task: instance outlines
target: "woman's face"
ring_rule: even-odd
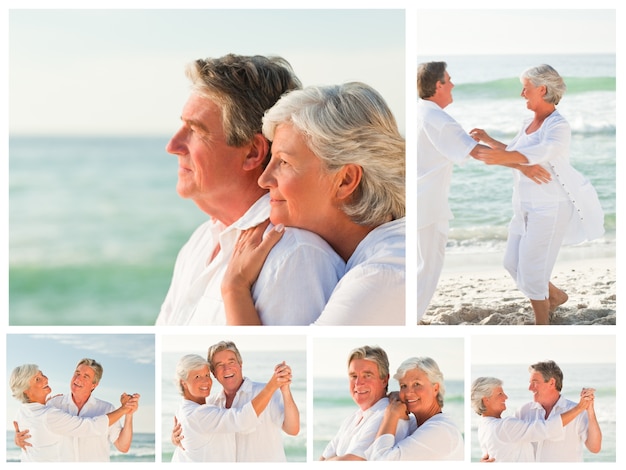
[[[491,396],[483,398],[483,402],[485,406],[486,410],[484,414],[488,416],[495,416],[500,417],[501,413],[506,409],[506,401],[508,397],[504,392],[502,386],[498,386],[493,389]]]
[[[212,381],[210,373],[209,367],[208,365],[200,368],[189,371],[187,376],[187,380],[182,383],[186,393],[185,396],[188,398],[200,398],[204,399],[210,395],[212,385]]]
[[[48,378],[39,370],[29,381],[29,388],[25,392],[30,402],[35,402],[45,404],[47,396],[51,393],[51,389],[48,383]]]
[[[337,176],[325,171],[322,161],[309,149],[303,136],[289,122],[277,126],[272,144],[272,158],[259,180],[259,186],[269,190],[271,205],[270,219],[274,225],[281,223],[287,226],[302,228],[317,233],[329,222],[330,214],[337,211],[335,202]]]
[[[407,410],[416,416],[429,417],[433,415],[440,410],[437,400],[437,396],[439,389],[439,384],[434,384],[430,382],[426,373],[419,369],[413,369],[406,372],[404,376],[399,382],[399,394],[400,400],[406,404]]]
[[[543,86],[534,86],[532,82],[527,78],[523,78],[522,83],[523,87],[521,92],[521,96],[526,99],[527,108],[531,110],[535,110],[538,104],[544,103],[544,97],[546,93],[546,87],[542,85]]]

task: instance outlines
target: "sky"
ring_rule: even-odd
[[[616,344],[614,335],[556,335],[552,334],[514,335],[495,335],[485,336],[478,334],[471,337],[471,363],[476,364],[529,364],[547,359],[551,359],[558,363],[591,364],[616,363]]]
[[[19,403],[11,394],[8,383],[12,370],[19,365],[30,363],[38,365],[41,371],[47,376],[54,395],[69,393],[69,385],[77,363],[83,358],[93,358],[103,366],[104,372],[100,383],[94,392],[96,397],[118,406],[121,392],[141,394],[138,410],[133,419],[135,432],[154,432],[155,402],[155,347],[154,334],[7,334],[6,339],[6,377],[7,429],[13,429],[12,422]]]
[[[199,58],[217,57],[230,53],[249,55],[280,55],[288,60],[304,85],[325,85],[353,81],[363,81],[376,88],[390,104],[402,132],[404,126],[405,48],[404,11],[400,10],[191,10],[139,9],[65,10],[13,10],[9,12],[9,128],[11,134],[37,133],[50,134],[131,134],[169,135],[178,128],[180,113],[189,92],[188,82],[184,74],[184,65]]]
[[[616,53],[616,9],[521,9],[528,2],[519,2],[511,9],[487,9],[417,10],[417,30],[418,52],[419,56],[448,55],[547,54]],[[598,8],[608,2],[593,2],[593,6]],[[575,7],[576,2],[567,2],[570,8]],[[556,2],[544,2],[547,8]],[[591,2],[578,2],[588,6]]]

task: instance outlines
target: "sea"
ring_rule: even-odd
[[[266,383],[270,377],[275,365],[285,360],[290,365],[293,372],[293,379],[291,387],[292,394],[300,412],[300,433],[296,436],[290,436],[283,433],[283,444],[288,462],[307,462],[307,393],[306,354],[301,351],[246,351],[243,369],[244,375],[254,381]],[[175,378],[176,363],[186,353],[163,352],[161,382],[162,398],[161,417],[162,423],[161,436],[162,462],[170,462],[175,448],[171,442],[171,433],[174,421],[174,416],[181,402],[181,396],[176,385]],[[213,396],[222,392],[221,386],[214,378],[211,394]]]
[[[575,364],[559,363],[564,375],[562,395],[571,400],[577,402],[581,389],[585,387],[595,388],[595,398],[594,405],[597,417],[602,434],[602,450],[595,455],[584,448],[584,462],[616,462],[616,364]],[[503,382],[503,389],[508,397],[506,403],[507,409],[502,416],[514,416],[515,410],[532,400],[531,394],[528,390],[528,379],[527,364],[509,365],[496,365],[472,365],[471,376],[471,381],[482,376],[490,376],[500,378]],[[477,425],[480,417],[472,411],[471,416],[471,461],[480,461],[481,453],[477,435]]]
[[[199,224],[208,218],[190,201],[181,199],[176,193],[177,159],[164,151],[168,137],[147,137],[9,136],[9,320],[11,325],[153,325],[168,289],[177,252]]]
[[[572,131],[570,163],[592,182],[599,196],[605,215],[605,234],[603,238],[572,248],[561,249],[562,257],[614,256],[616,222],[616,55],[520,55],[492,56],[479,55],[473,56],[421,57],[417,61],[444,60],[453,83],[453,102],[446,109],[468,132],[474,128],[482,128],[493,137],[505,143],[509,142],[521,128],[523,120],[532,116],[521,96],[520,74],[529,67],[545,63],[554,67],[565,80],[567,91],[557,108],[570,124]],[[471,160],[454,168],[449,200],[454,217],[451,223],[446,259],[449,266],[472,259],[483,263],[491,257],[500,261],[506,240],[507,226],[511,218],[512,170],[502,167],[485,165],[478,161]]]
[[[112,445],[110,456],[111,462],[155,462],[155,438],[154,434],[148,433],[140,433],[134,432],[133,439],[131,447],[128,453],[121,453]],[[20,462],[20,449],[14,443],[14,430],[6,430],[6,462]]]
[[[349,393],[347,378],[314,378],[313,416],[313,453],[313,460],[318,460],[328,443],[334,436],[339,429],[344,420],[353,414],[357,408]],[[443,412],[449,415],[463,435],[465,435],[464,381],[460,380],[445,381],[446,392],[444,399]],[[393,379],[389,387],[389,391],[398,391],[397,384]]]

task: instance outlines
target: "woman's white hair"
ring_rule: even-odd
[[[193,370],[199,369],[205,366],[210,367],[209,362],[201,356],[196,354],[191,354],[181,357],[179,360],[176,367],[176,373],[175,382],[179,389],[181,396],[184,392],[182,381],[187,381],[189,372]]]
[[[431,357],[413,357],[402,362],[395,374],[393,378],[400,382],[408,372],[415,369],[420,370],[425,373],[429,381],[433,384],[439,384],[439,390],[437,396],[437,401],[440,407],[444,407],[444,400],[445,390],[444,377],[437,363]]]
[[[500,386],[504,383],[500,379],[492,377],[479,377],[473,382],[471,390],[471,404],[472,408],[477,414],[482,416],[486,409],[483,400],[483,398],[491,397],[495,388]]]
[[[9,382],[13,397],[23,403],[30,403],[30,399],[26,396],[25,391],[29,389],[31,378],[35,376],[40,370],[38,366],[34,364],[25,364],[20,366],[15,367],[11,374]]]
[[[532,67],[522,72],[520,79],[528,79],[535,87],[542,86],[546,86],[546,95],[542,98],[547,102],[556,105],[558,104],[565,93],[567,89],[566,85],[563,79],[554,68],[546,64]]]
[[[357,224],[367,226],[378,226],[386,222],[404,217],[405,213],[405,138],[399,134],[395,118],[381,95],[371,87],[358,81],[340,85],[328,86],[314,86],[288,92],[271,108],[267,111],[263,119],[263,134],[272,142],[277,125],[289,123],[303,135],[309,149],[320,159],[328,172],[335,172],[347,164],[356,164],[362,168],[362,178],[350,201],[343,206],[343,211]]]

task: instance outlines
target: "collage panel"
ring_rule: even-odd
[[[616,336],[612,334],[598,335],[585,333],[576,335],[562,334],[528,335],[524,334],[489,336],[471,335],[471,392],[465,404],[472,407],[471,428],[471,462],[486,460],[501,462],[617,462],[617,394]]]
[[[617,98],[616,9],[423,9],[417,8],[418,95],[417,114],[417,177],[418,323],[429,325],[616,325],[616,148]],[[440,39],[439,26],[445,23],[451,33]],[[581,24],[589,34],[581,34]],[[529,27],[542,33],[531,34]],[[477,31],[477,23],[486,27]]]
[[[162,448],[161,461],[165,463],[190,462],[307,462],[307,362],[306,335],[247,335],[234,332],[232,334],[178,335],[168,334],[161,337],[161,365],[160,378],[162,394],[160,439]]]
[[[6,462],[21,462],[155,462],[155,369],[155,340],[153,334],[7,334],[6,339],[6,366],[7,376],[6,409]]]
[[[426,460],[465,461],[465,411],[464,384],[465,359],[463,338],[418,338],[405,336],[393,337],[316,337],[312,338],[313,372],[313,460],[358,460],[409,461]]]
[[[78,9],[60,10],[16,9],[9,12],[9,77],[11,85],[9,200],[9,323],[16,326],[65,325],[105,326],[262,325],[405,325],[405,13],[403,9],[259,9]],[[254,307],[242,316],[225,307],[221,289],[226,266],[232,266],[237,240],[243,230],[271,234],[276,246],[254,258],[241,283],[237,277],[227,286]],[[46,81],[33,83],[45,66]],[[393,306],[386,315],[377,314],[380,306]],[[263,130],[263,116],[271,108],[272,114]]]

